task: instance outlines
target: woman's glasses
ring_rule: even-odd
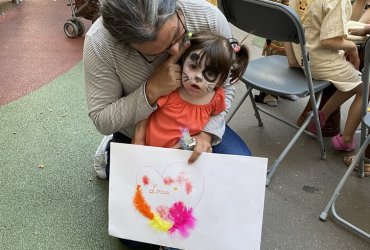
[[[180,46],[181,46],[186,42],[188,31],[184,24],[179,16],[178,12],[176,10],[176,13],[178,20],[181,24],[184,30],[184,32],[173,40],[169,46],[163,51],[162,52],[155,55],[145,55],[140,52],[141,51],[136,50],[140,56],[142,56],[147,62],[151,64],[152,63],[161,57],[169,51],[175,44],[180,42]]]

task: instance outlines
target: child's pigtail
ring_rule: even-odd
[[[233,38],[234,39],[230,39],[230,43],[235,55],[234,58],[233,64],[230,71],[230,76],[231,78],[230,83],[234,83],[240,79],[244,73],[247,67],[249,60],[250,56],[248,48],[244,45],[240,45],[237,40]]]

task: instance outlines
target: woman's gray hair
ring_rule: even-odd
[[[103,0],[101,6],[101,13],[104,26],[119,43],[125,46],[129,46],[133,43],[139,43],[149,41],[153,41],[156,39],[159,28],[175,13],[177,0]]]

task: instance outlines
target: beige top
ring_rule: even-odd
[[[361,83],[361,79],[360,72],[354,68],[352,64],[345,59],[344,55],[344,51],[326,48],[321,45],[320,41],[331,38],[338,37],[342,37],[346,38],[348,34],[348,29],[347,24],[352,12],[352,8],[350,0],[312,0],[307,6],[303,0],[290,0],[290,6],[295,10],[301,10],[297,11],[303,19],[302,23],[305,29],[306,43],[310,61],[312,77],[316,79],[331,81],[338,90],[345,92],[349,91]],[[301,51],[299,45],[293,43],[293,50],[298,62],[301,62]],[[302,15],[302,9],[305,13]]]

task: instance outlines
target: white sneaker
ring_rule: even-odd
[[[94,156],[94,163],[93,163],[96,174],[99,178],[103,179],[107,179],[106,170],[107,161],[108,157],[106,150],[107,147],[109,142],[110,142],[113,137],[113,135],[107,135],[109,136],[104,136],[104,137],[99,146]]]

